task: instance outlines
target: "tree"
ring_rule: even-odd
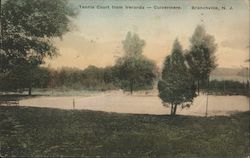
[[[205,81],[209,79],[209,76],[212,70],[214,70],[217,66],[216,62],[216,58],[214,54],[216,50],[217,45],[215,43],[214,37],[206,33],[204,26],[200,25],[198,25],[195,30],[190,40],[191,44],[191,48],[190,49],[186,55],[186,59],[190,68],[190,71],[197,83],[197,87],[198,93],[199,95],[200,83],[201,81]]]
[[[170,104],[171,106],[171,116],[173,116],[176,114],[177,106],[183,104],[183,106],[187,106],[191,103],[192,103],[194,97],[196,96],[195,91],[195,87],[192,80],[192,76],[189,74],[188,69],[185,63],[185,57],[184,57],[182,48],[178,40],[175,40],[171,53],[171,55],[167,56],[165,60],[163,69],[162,74],[162,80],[161,78],[158,84],[159,96],[163,102],[164,104],[162,105],[167,105],[164,103]]]
[[[3,4],[1,8],[1,48],[0,52],[1,63],[0,72],[5,73],[16,68],[16,66],[21,65],[30,65],[26,69],[32,69],[43,63],[46,57],[52,57],[57,54],[57,50],[52,41],[53,38],[60,37],[71,29],[71,22],[70,18],[77,16],[74,10],[70,6],[67,0],[31,0],[6,0]],[[27,76],[28,78],[31,74]]]
[[[111,66],[108,66],[104,68],[103,71],[104,71],[103,74],[103,79],[106,85],[107,84],[111,84],[115,85],[118,79],[117,76],[116,72],[117,74],[115,67]]]
[[[140,39],[138,35],[136,34],[132,34],[128,32],[125,40],[123,42],[122,40],[123,48],[125,53],[123,57],[118,58],[116,62],[115,68],[118,73],[117,72],[119,80],[120,78],[121,84],[121,88],[126,90],[129,89],[131,93],[132,94],[134,90],[139,89],[151,88],[153,87],[154,79],[156,76],[156,66],[154,62],[148,59],[142,55],[143,49],[145,45],[145,44],[144,40]]]
[[[31,93],[31,91],[32,87],[43,88],[47,88],[50,78],[49,70],[45,68],[37,67],[36,67],[32,69],[25,67],[25,65],[20,66],[19,64],[14,70],[13,70],[9,72],[3,77],[2,78],[1,85],[1,89],[5,91],[17,91],[21,92],[25,90],[23,89],[29,88],[29,93]],[[29,75],[32,74],[32,76],[28,77],[26,76]]]
[[[119,79],[121,80],[122,84],[122,89],[126,89],[125,90],[129,89],[131,94],[132,94],[134,90],[141,89],[152,89],[153,87],[154,79],[156,76],[156,66],[154,62],[142,56],[143,57],[126,57],[120,58],[117,62],[116,67],[119,71]]]
[[[138,56],[142,56],[143,48],[145,45],[145,41],[139,38],[140,37],[136,34],[132,34],[131,32],[128,32],[126,36],[126,38],[123,42],[122,40],[123,47],[125,54],[125,56],[131,57]]]

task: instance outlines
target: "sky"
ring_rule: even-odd
[[[125,38],[128,31],[139,34],[141,39],[145,40],[146,44],[143,50],[143,54],[156,62],[158,66],[161,66],[166,56],[170,54],[172,45],[177,37],[184,49],[189,49],[190,45],[189,41],[197,25],[204,25],[208,34],[213,35],[218,46],[216,53],[215,53],[219,67],[224,67],[239,68],[248,64],[244,61],[249,58],[249,0],[157,0],[71,0],[71,5],[78,11],[78,16],[72,20],[72,30],[64,35],[62,39],[53,39],[60,55],[52,59],[46,59],[46,65],[54,68],[67,67],[74,67],[83,69],[91,65],[102,67],[113,65],[118,57],[123,55],[122,42]],[[144,6],[153,8],[137,9],[81,9],[80,6],[110,6],[114,5],[127,6]],[[220,8],[225,5],[226,10],[210,10],[202,9],[193,11],[192,6],[212,7],[216,6]],[[154,9],[154,6],[178,6],[183,9],[177,10]]]

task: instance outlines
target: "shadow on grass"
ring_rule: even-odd
[[[122,114],[83,110],[63,110],[47,108],[21,107],[6,107],[0,106],[0,139],[1,149],[0,154],[4,156],[70,156],[77,157],[81,156],[120,157],[246,157],[248,153],[249,139],[249,112],[237,113],[230,116],[203,117],[193,116],[177,116],[173,119],[168,115],[128,114]]]

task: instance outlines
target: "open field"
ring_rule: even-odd
[[[148,115],[122,114],[75,110],[64,110],[43,108],[25,107],[6,107],[0,106],[0,140],[1,148],[0,155],[5,156],[75,156],[124,157],[214,157],[238,157],[246,157],[249,153],[248,149],[249,145],[249,112],[234,114],[231,116],[202,117],[192,116],[177,116],[174,120],[167,116]]]
[[[76,109],[83,109],[99,111],[112,112],[122,113],[145,114],[157,114],[155,115],[170,114],[170,108],[163,107],[161,101],[156,92],[148,94],[142,93],[136,93],[132,95],[124,93],[120,91],[112,91],[110,92],[93,94],[88,96],[51,96],[47,96],[37,97],[21,100],[20,103],[23,106],[42,107],[46,107],[64,109],[73,109],[73,101]],[[235,112],[241,112],[249,110],[249,98],[242,96],[220,96],[208,95],[208,113],[210,116],[219,115],[228,115]],[[205,116],[206,106],[207,95],[201,95],[194,99],[193,105],[189,108],[183,109],[179,108],[176,114],[184,115],[188,115]]]

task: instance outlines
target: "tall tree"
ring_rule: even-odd
[[[1,11],[1,53],[0,55],[1,59],[1,63],[0,72],[4,73],[8,71],[16,68],[16,66],[25,65],[24,67],[27,67],[29,64],[28,69],[32,69],[36,67],[44,62],[45,57],[52,57],[57,54],[56,48],[53,44],[52,39],[57,37],[61,38],[64,34],[70,30],[71,26],[71,18],[76,16],[75,12],[70,6],[67,0],[31,0],[7,0],[2,4]],[[26,76],[28,77],[32,75]]]
[[[167,56],[165,60],[163,69],[162,74],[162,80],[161,78],[158,84],[159,96],[163,102],[164,104],[162,105],[167,105],[164,103],[170,104],[171,106],[171,116],[173,116],[176,114],[177,106],[182,104],[183,106],[186,105],[190,105],[190,103],[192,103],[194,97],[196,96],[195,91],[195,87],[192,80],[192,76],[189,74],[188,69],[185,63],[185,57],[184,57],[182,48],[178,40],[175,40],[171,53],[171,55]]]
[[[128,32],[126,36],[125,40],[122,41],[123,47],[124,53],[125,51],[125,56],[141,56],[143,51],[143,49],[145,45],[145,41],[139,38],[140,37],[136,34],[132,34],[131,32]]]
[[[116,67],[119,71],[119,77],[122,83],[121,88],[126,90],[129,89],[131,94],[132,94],[134,90],[139,89],[151,89],[153,88],[154,80],[156,76],[156,66],[154,62],[142,56],[140,57],[126,57],[120,58],[117,62]]]
[[[138,35],[136,34],[131,34],[129,31],[124,41],[122,41],[123,47],[125,54],[116,61],[116,65],[115,66],[118,72],[118,78],[120,79],[121,83],[121,88],[126,90],[129,89],[131,93],[132,94],[135,89],[141,89],[152,88],[153,86],[154,80],[156,76],[156,64],[142,55],[143,49],[145,45],[145,44],[144,40],[140,39]]]
[[[190,68],[190,71],[197,83],[197,87],[198,93],[199,95],[200,83],[202,81],[207,81],[212,70],[213,70],[217,67],[215,53],[217,45],[216,46],[214,37],[206,33],[204,26],[200,25],[198,25],[195,30],[190,40],[191,45],[190,49],[186,55],[186,57],[188,64]]]

